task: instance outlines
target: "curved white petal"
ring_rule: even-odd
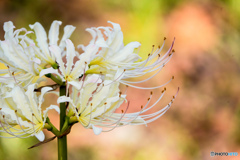
[[[47,109],[43,111],[44,118],[48,117],[47,116],[48,111],[52,109],[53,109],[58,113],[60,114],[60,110],[58,106],[56,105],[51,105],[47,108],[45,108]]]
[[[81,89],[83,81],[82,83],[82,81],[72,80],[74,81],[69,81],[68,83],[75,87],[77,90]]]
[[[61,71],[64,76],[66,75],[66,72],[64,64],[62,59],[61,50],[58,46],[54,45],[53,45],[49,47],[50,51],[55,55],[57,63],[58,63],[60,71]]]
[[[34,23],[36,24],[30,25],[28,26],[35,31],[38,44],[38,45],[41,49],[43,54],[45,54],[46,57],[50,58],[50,54],[48,49],[47,36],[47,35],[42,25],[38,22]]]
[[[95,135],[99,135],[102,131],[102,128],[96,127],[93,125],[92,124],[92,128]]]
[[[60,96],[57,101],[58,105],[59,103],[68,102],[72,102],[71,98],[66,96]]]
[[[30,104],[30,106],[34,114],[39,121],[41,120],[41,116],[40,116],[41,114],[38,109],[37,102],[34,100],[36,100],[35,98],[34,91],[36,84],[32,84],[28,86],[28,90],[26,92],[26,96],[27,94]]]
[[[65,43],[66,39],[68,39],[71,35],[75,29],[77,27],[75,27],[71,25],[68,25],[64,27],[64,33],[62,38],[59,44],[59,46],[61,49],[61,50],[65,47]]]
[[[7,21],[9,22],[5,22],[3,28],[5,32],[4,38],[7,39],[8,39],[13,36],[13,30],[15,27],[11,21]]]
[[[56,105],[51,105],[43,111],[43,115],[44,121],[42,122],[45,122],[47,117],[48,117],[48,111],[52,109],[53,109],[59,114],[60,114],[60,110],[58,106]]]
[[[57,45],[57,44],[59,37],[58,38],[59,34],[59,26],[63,23],[60,21],[56,21],[57,20],[53,21],[53,22],[50,28],[48,38],[49,36],[49,45]]]
[[[41,90],[41,95],[39,97],[39,101],[38,108],[40,112],[41,110],[41,106],[44,100],[44,95],[48,92],[52,90],[52,88],[50,87],[43,87]]]
[[[66,41],[67,47],[66,45],[67,49],[66,57],[67,59],[67,63],[66,74],[69,74],[72,68],[73,64],[73,60],[75,56],[75,49],[74,45],[71,40],[67,39]]]
[[[28,101],[25,95],[21,89],[21,88],[17,86],[15,87],[14,87],[11,93],[13,94],[11,95],[13,99],[13,100],[17,106],[18,109],[21,110],[22,114],[29,120],[33,119],[32,118],[32,113],[30,109],[30,107],[28,103]]]
[[[45,69],[41,70],[41,71],[39,75],[39,77],[41,77],[45,75],[50,73],[55,74],[59,76],[63,79],[62,75],[60,74],[59,73],[57,69],[54,69],[52,67]]]
[[[123,45],[123,33],[122,33],[120,25],[116,23],[114,23],[110,21],[107,22],[110,23],[113,25],[113,29],[112,33],[114,37],[113,38],[111,41],[111,48],[116,51],[118,51]]]
[[[86,31],[90,33],[92,37],[92,41],[91,39],[90,44],[95,42],[96,36],[97,38],[97,34],[93,28],[87,28]]]
[[[133,54],[134,49],[139,47],[141,44],[138,42],[131,42],[128,44],[122,49],[118,52],[115,53],[114,56],[113,56],[109,59],[112,61],[120,62],[123,62],[129,58],[129,55],[130,57],[132,53]]]
[[[96,45],[100,47],[109,47],[105,40],[103,39],[105,38],[100,38],[96,41]]]
[[[40,132],[35,134],[36,138],[40,141],[42,141],[40,142],[44,141],[45,137],[44,133],[42,132],[44,131],[40,131]]]

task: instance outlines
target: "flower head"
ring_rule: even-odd
[[[1,69],[0,71],[4,76],[0,76],[0,82],[2,82],[9,83],[14,82],[14,77],[21,82],[26,84],[33,80],[39,73],[39,71],[42,67],[38,64],[40,64],[40,59],[39,59],[35,56],[34,52],[31,47],[31,46],[32,45],[27,42],[27,35],[31,33],[32,32],[29,32],[24,28],[19,29],[15,31],[13,31],[15,27],[12,22],[9,21],[4,23],[5,39],[4,41],[0,41],[0,62],[4,63],[8,68],[9,69]]]
[[[163,90],[162,95],[158,99],[153,105],[148,105],[152,98],[152,91],[146,105],[139,108],[140,112],[127,113],[128,108],[130,104],[129,103],[125,111],[122,110],[122,113],[117,113],[116,111],[122,104],[126,99],[126,95],[121,93],[119,89],[119,82],[115,82],[110,80],[103,80],[97,75],[88,75],[83,83],[83,87],[79,90],[72,88],[72,92],[70,97],[63,96],[58,98],[58,103],[66,102],[70,102],[68,116],[80,122],[85,128],[89,128],[93,129],[94,133],[97,135],[104,131],[110,131],[117,127],[121,126],[130,125],[140,125],[149,123],[157,119],[165,113],[169,109],[175,98],[175,95],[171,102],[162,109],[154,113],[150,114],[143,114],[152,108],[160,101],[164,94],[166,90]]]
[[[74,45],[71,40],[67,39],[66,42],[66,57],[67,61],[66,64],[64,64],[61,53],[62,53],[61,49],[60,47],[56,45],[52,45],[49,47],[51,52],[56,58],[56,62],[57,62],[59,67],[59,71],[56,69],[50,68],[42,70],[42,71],[40,74],[40,76],[51,73],[55,74],[59,76],[63,82],[67,82],[67,83],[72,85],[77,88],[79,88],[81,85],[79,81],[79,77],[83,76],[88,67],[89,60],[89,56],[85,54],[83,54],[78,57],[75,55],[79,54],[75,51],[75,49]],[[74,58],[75,58],[79,59],[77,60],[74,65]]]
[[[159,46],[154,52],[154,46],[151,54],[150,52],[146,60],[141,61],[141,57],[134,51],[139,48],[141,44],[138,42],[131,42],[124,46],[123,39],[123,34],[121,30],[120,25],[112,22],[108,22],[113,25],[113,28],[109,27],[88,28],[87,31],[91,34],[93,38],[90,42],[88,46],[84,47],[82,44],[78,46],[83,49],[84,53],[91,55],[91,60],[89,64],[89,68],[86,72],[86,74],[91,74],[93,73],[98,74],[102,74],[108,76],[115,75],[116,72],[117,74],[115,78],[120,76],[120,82],[126,84],[133,86],[132,83],[140,83],[148,80],[157,74],[171,58],[173,53],[172,49],[174,42],[173,40],[172,45],[168,51],[163,55],[160,54],[163,48],[165,41],[165,37],[162,47]],[[146,79],[141,81],[133,82],[128,79],[132,78],[137,78],[143,76],[148,73],[153,73],[157,71],[154,75]],[[162,87],[161,85],[157,87]]]
[[[49,87],[42,88],[41,96],[37,96],[34,92],[35,84],[29,85],[27,91],[24,91],[21,87],[17,86],[13,84],[3,85],[2,83],[1,89],[0,102],[1,106],[0,111],[0,131],[3,132],[8,133],[8,135],[2,137],[12,138],[13,137],[26,138],[31,136],[35,136],[41,141],[43,141],[45,136],[42,131],[44,127],[46,119],[48,114],[47,113],[49,109],[54,109],[59,112],[58,106],[52,105],[42,112],[41,106],[43,101],[43,96],[49,91],[53,89]]]
[[[56,45],[60,48],[62,56],[63,56],[67,53],[64,50],[66,46],[66,45],[65,41],[70,37],[75,28],[74,26],[70,25],[65,26],[64,31],[64,33],[60,42],[58,44],[59,36],[59,28],[62,23],[61,21],[56,21],[55,19],[52,24],[49,31],[48,38],[46,32],[41,24],[38,22],[32,25],[28,25],[30,26],[30,28],[34,30],[36,35],[37,45],[35,45],[39,47],[36,48],[37,56],[39,57],[46,62],[51,65],[54,65],[56,60],[55,55],[51,54],[50,50],[49,52],[49,47],[52,45]],[[48,42],[49,39],[49,44]]]
[[[0,61],[4,63],[9,68],[4,70],[0,70],[1,77],[0,78],[0,105],[0,122],[1,132],[7,132],[9,137],[13,136],[23,138],[31,136],[36,136],[40,141],[44,141],[44,135],[42,131],[44,127],[53,133],[59,138],[69,133],[72,125],[79,121],[84,127],[93,129],[95,135],[105,131],[110,131],[119,126],[132,125],[146,125],[162,116],[170,107],[176,95],[172,99],[166,106],[159,110],[150,114],[147,112],[159,103],[165,93],[166,89],[163,90],[161,95],[158,95],[158,99],[152,104],[153,91],[151,91],[146,104],[139,107],[139,111],[131,113],[127,109],[133,105],[127,99],[127,94],[120,91],[120,84],[124,84],[128,86],[140,89],[153,89],[161,87],[165,85],[145,88],[136,86],[135,84],[147,81],[159,73],[172,56],[174,40],[168,51],[162,55],[160,54],[165,42],[165,38],[162,47],[154,48],[146,60],[141,60],[137,50],[142,45],[138,42],[131,42],[126,45],[123,44],[123,35],[120,25],[115,23],[110,22],[114,27],[108,27],[88,28],[87,31],[91,34],[93,38],[87,46],[79,45],[84,51],[81,55],[76,51],[73,42],[68,39],[72,33],[75,27],[69,25],[64,28],[64,33],[62,39],[58,43],[60,21],[54,21],[50,28],[48,36],[41,24],[37,22],[29,27],[34,30],[36,37],[36,42],[27,36],[33,33],[23,28],[15,31],[12,22],[7,22],[4,24],[5,40],[0,42]],[[47,115],[48,109],[54,109],[59,112],[58,106],[52,105],[42,112],[41,106],[43,101],[43,96],[49,91],[60,87],[60,97],[57,99],[61,109],[60,120],[60,130],[57,130],[51,123]],[[58,84],[49,85],[53,87],[42,87],[35,89],[39,82],[32,84],[34,80],[44,76],[44,75]],[[149,73],[154,73],[153,75],[141,80],[134,79],[141,77]],[[126,101],[128,106],[119,113],[120,106]],[[39,96],[34,92],[42,92]],[[62,60],[66,56],[66,61]],[[68,102],[68,107],[64,103]],[[65,115],[66,111],[67,107],[67,115]]]
[[[61,50],[62,56],[66,53],[64,50],[66,46],[65,40],[69,38],[73,31],[76,28],[70,25],[65,26],[64,30],[64,34],[59,44],[58,43],[59,27],[62,23],[59,21],[54,21],[51,26],[49,32],[48,39],[46,33],[41,24],[37,22],[33,25],[30,25],[30,28],[34,29],[36,36],[37,44],[35,44],[35,41],[28,37],[34,32],[28,31],[24,28],[18,29],[15,32],[14,29],[15,27],[11,21],[4,23],[5,39],[4,41],[0,41],[0,62],[4,63],[9,69],[1,69],[0,74],[4,74],[0,78],[0,82],[4,83],[8,83],[17,82],[23,86],[27,86],[33,82],[34,84],[39,78],[40,72],[44,69],[51,66],[57,69],[56,59],[54,54],[53,56],[49,50],[49,45],[58,45]],[[49,43],[46,41],[49,40]]]

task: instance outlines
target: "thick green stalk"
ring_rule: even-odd
[[[67,136],[65,135],[61,137],[58,137],[58,160],[67,160]],[[65,101],[64,103],[60,103],[60,131],[62,134],[62,130],[64,125],[66,114],[66,108]],[[63,85],[61,86],[60,87],[60,96],[62,96],[66,95],[66,87],[67,86]]]

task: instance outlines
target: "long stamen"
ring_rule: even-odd
[[[92,106],[93,104],[91,102],[90,107],[90,116],[88,124],[86,127],[87,129],[91,123],[90,124],[92,117]]]
[[[17,110],[14,111],[17,121],[17,122],[21,129],[24,133],[28,134],[22,127],[22,125],[21,125],[17,115]]]
[[[134,88],[141,89],[153,89],[160,88],[166,85],[172,81],[173,79],[172,77],[169,81],[162,85],[154,87],[141,87],[133,85],[130,84],[125,82],[120,82],[126,85],[130,86]]]
[[[116,125],[112,128],[108,130],[104,130],[103,132],[107,132],[111,131],[117,127],[118,127],[121,122],[122,119],[126,113],[129,107],[130,102],[129,101],[127,107],[125,111],[122,110],[122,115],[115,123]]]
[[[115,79],[108,84],[105,84],[105,86],[107,86],[113,84],[113,83],[118,81],[118,79],[119,81],[122,76],[126,71],[126,69],[124,69],[124,71],[120,74],[122,75],[120,75]]]
[[[8,124],[8,123],[5,119],[5,115],[2,115],[4,122],[7,126],[8,126],[10,127],[4,128],[4,127],[1,122],[2,127],[6,132],[7,133],[11,135],[16,137],[21,138],[21,136],[15,134],[10,130],[11,128],[15,129],[15,128]],[[8,129],[8,130],[7,131],[7,129]]]

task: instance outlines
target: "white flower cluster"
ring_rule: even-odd
[[[123,102],[127,102],[126,97],[126,93],[122,93],[118,87],[122,84],[140,89],[153,89],[162,87],[166,84],[160,86],[145,88],[136,86],[137,83],[141,83],[150,79],[158,73],[171,58],[173,51],[172,49],[174,42],[168,51],[162,55],[160,53],[164,45],[151,52],[146,60],[141,60],[141,58],[136,52],[139,48],[141,44],[138,42],[132,42],[126,45],[123,44],[123,34],[119,24],[109,22],[114,27],[105,27],[91,28],[85,29],[92,35],[92,39],[87,46],[80,45],[77,47],[83,50],[81,54],[76,50],[74,45],[69,38],[74,31],[75,27],[68,25],[64,27],[64,34],[59,42],[59,33],[60,21],[54,21],[51,26],[48,35],[40,23],[36,23],[29,26],[34,31],[28,31],[24,28],[18,29],[14,31],[15,27],[11,21],[4,23],[5,39],[0,42],[0,62],[6,65],[7,69],[0,69],[0,131],[8,133],[0,136],[7,137],[16,137],[25,138],[31,136],[36,136],[40,141],[44,141],[44,135],[42,131],[45,128],[48,110],[53,109],[60,113],[58,106],[52,105],[42,112],[42,104],[44,100],[43,96],[54,89],[49,86],[38,88],[38,84],[44,79],[49,78],[56,82],[58,86],[66,85],[67,89],[66,96],[59,96],[58,103],[68,102],[67,116],[73,120],[81,123],[84,127],[93,129],[95,134],[99,134],[104,131],[109,131],[117,127],[131,124],[136,125],[146,124],[155,120],[164,114],[169,108],[176,96],[173,97],[172,101],[159,111],[149,114],[144,114],[158,103],[165,93],[165,89],[154,104],[149,105],[152,98],[152,90],[147,104],[142,106],[138,112],[128,113],[129,101],[126,109],[120,113],[115,112]],[[144,76],[151,72],[151,76]],[[137,80],[140,76],[144,80]],[[31,37],[37,37],[33,40]],[[42,92],[38,95],[36,92]]]

